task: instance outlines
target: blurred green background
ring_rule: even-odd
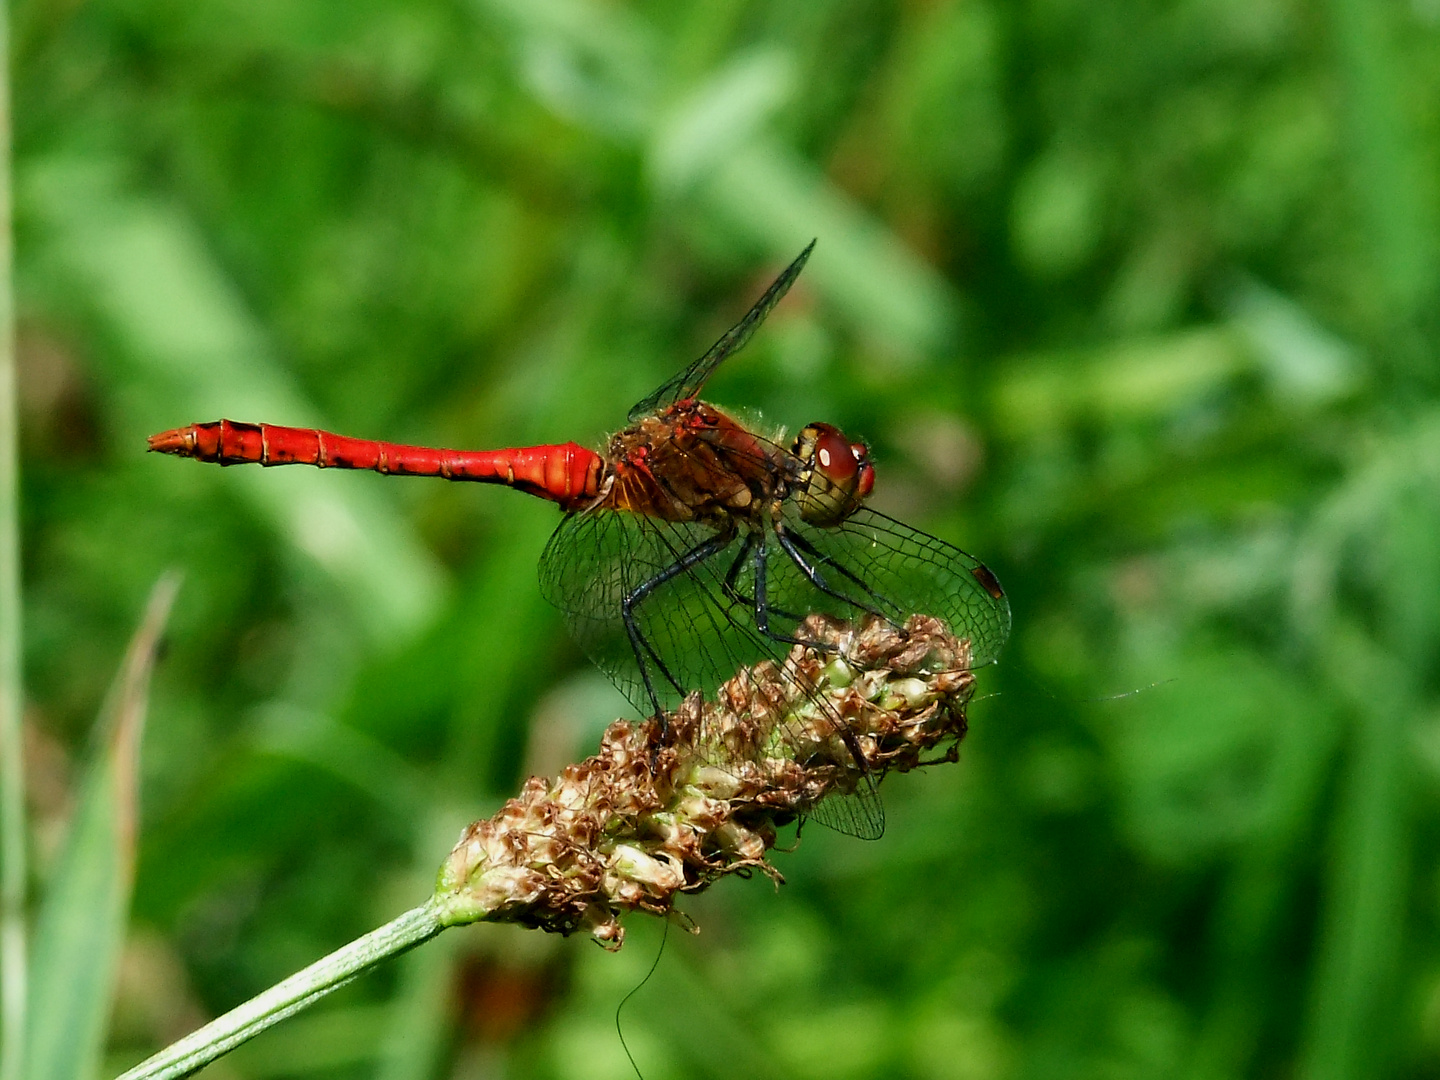
[[[1440,379],[1436,379],[1436,179],[1440,156],[1440,4],[1367,0],[979,0],[306,2],[35,0],[15,11],[17,203],[30,794],[37,891],[52,871],[89,729],[151,584],[166,566],[186,570],[145,733],[138,879],[106,1066],[116,1070],[421,899],[461,824],[494,810],[525,776],[585,754],[623,704],[567,641],[534,576],[555,509],[505,490],[309,470],[219,469],[142,453],[148,432],[223,416],[457,447],[605,438],[634,402],[711,343],[811,236],[820,244],[798,287],[708,395],[790,427],[825,418],[874,445],[878,506],[959,544],[990,563],[1013,597],[1015,633],[999,668],[986,672],[961,764],[888,782],[889,832],[869,845],[815,829],[779,864],[790,884],[730,880],[687,905],[701,935],[672,932],[656,973],[625,1007],[624,1028],[644,1076],[865,1078],[1440,1076],[1440,878],[1434,813],[1440,789]],[[247,1046],[206,1074],[218,1077],[628,1077],[615,1008],[655,959],[659,924],[634,918],[623,952],[487,926],[450,933]]]

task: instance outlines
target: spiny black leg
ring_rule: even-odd
[[[737,585],[738,577],[756,542],[756,534],[752,531],[748,531],[736,556],[726,573],[722,585],[723,593],[733,601],[748,607],[753,604],[753,599],[740,592]]]
[[[674,686],[675,681],[649,642],[640,633],[628,611],[622,607],[622,617],[632,648],[637,658],[637,664],[646,693],[652,703],[653,715],[660,719],[663,728],[665,723],[663,712],[644,657],[648,655],[651,661]]]
[[[866,594],[877,602],[883,602],[866,583],[843,566],[818,551],[802,536],[788,532],[783,527],[777,526],[776,535],[781,547],[814,587],[827,595],[891,622],[895,621],[880,610],[832,588],[817,568],[807,561],[802,552],[838,571],[841,575],[860,587]]]
[[[647,663],[647,657],[679,693],[684,694],[687,690],[680,685],[639,629],[634,616],[634,607],[658,587],[693,568],[721,551],[734,540],[734,532],[724,532],[716,535],[680,556],[676,561],[626,594],[621,603],[621,617],[637,661],[643,684],[654,709],[654,714],[661,724],[662,735],[667,729],[667,723]]]
[[[768,627],[768,614],[764,600],[765,588],[764,546],[762,541],[758,549],[755,572],[756,580],[756,626],[765,634],[773,639],[801,645],[825,653],[839,653],[839,646],[803,640],[772,633]],[[870,769],[856,735],[849,725],[842,722],[836,724],[835,730],[846,747],[858,772],[868,781]],[[806,566],[786,544],[783,530],[776,528],[776,534],[787,553],[805,573]],[[818,572],[813,575],[807,574],[812,583],[831,595],[837,595],[823,585],[823,579],[817,582]]]
[[[733,601],[753,609],[756,602],[755,597],[741,592],[736,583],[746,561],[751,555],[759,541],[759,535],[753,531],[748,533],[742,546],[727,572],[723,585],[724,592]],[[799,622],[802,616],[768,604],[767,598],[766,611],[794,621]]]
[[[754,609],[756,626],[760,633],[770,639],[781,643],[803,645],[821,652],[838,652],[835,646],[782,634],[769,628],[769,617],[772,611],[786,618],[799,622],[801,617],[770,607],[768,602],[766,552],[763,538],[757,533],[754,548],[754,570],[755,586]]]

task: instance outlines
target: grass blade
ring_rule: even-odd
[[[1390,39],[1389,8],[1366,0],[1330,0],[1329,9],[1347,107],[1348,149],[1357,200],[1366,225],[1378,278],[1377,285],[1396,321],[1413,317],[1434,289],[1433,216],[1422,195],[1423,185],[1417,182],[1416,148],[1404,114],[1402,87],[1406,77]]]
[[[1348,684],[1366,689],[1354,695],[1357,723],[1346,778],[1339,792],[1337,825],[1319,941],[1312,1012],[1299,1075],[1311,1080],[1347,1080],[1374,1075],[1391,1051],[1386,1017],[1394,1009],[1394,989],[1402,951],[1402,931],[1409,884],[1406,765],[1409,725],[1417,710],[1406,666],[1351,627],[1337,627],[1335,656],[1345,659]]]
[[[93,758],[83,782],[75,817],[40,912],[36,938],[25,1076],[31,1080],[73,1080],[94,1075],[99,1064],[110,1010],[115,974],[124,940],[133,874],[138,795],[139,748],[148,702],[149,680],[162,634],[180,579],[171,572],[158,581],[101,714]]]

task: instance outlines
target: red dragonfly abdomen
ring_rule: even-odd
[[[605,464],[599,455],[573,442],[489,451],[464,451],[414,446],[347,437],[319,430],[221,420],[195,424],[150,436],[150,450],[226,465],[256,463],[265,466],[295,464],[376,471],[385,474],[443,477],[450,480],[502,484],[560,503],[567,510],[596,498]]]

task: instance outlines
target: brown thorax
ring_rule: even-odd
[[[874,472],[864,443],[851,443],[832,425],[817,422],[804,428],[789,451],[747,430],[722,410],[696,399],[687,399],[614,435],[606,451],[608,467],[596,505],[648,515],[670,521],[703,521],[721,529],[742,521],[756,528],[780,519],[779,504],[793,493],[802,519],[818,526],[837,526],[859,507],[873,487]]]

